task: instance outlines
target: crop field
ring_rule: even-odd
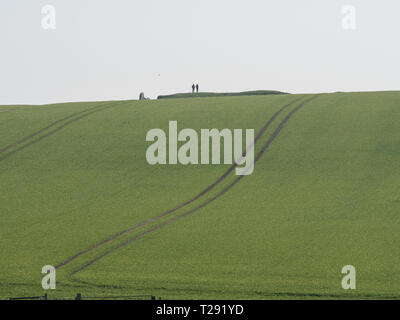
[[[43,295],[41,267],[51,264],[57,268],[57,289],[48,292],[52,297],[95,296],[153,295],[165,299],[400,299],[400,92],[369,92],[302,95],[231,96],[131,101],[72,103],[37,106],[0,106],[0,299],[21,296]],[[251,176],[236,176],[231,165],[149,165],[146,160],[146,133],[153,128],[160,128],[167,132],[170,120],[177,120],[179,129],[256,129],[255,168]],[[357,290],[344,290],[341,285],[344,265],[353,265],[357,271]]]

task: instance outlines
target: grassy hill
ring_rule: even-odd
[[[240,298],[269,299],[292,298],[400,298],[399,214],[400,210],[400,108],[400,92],[376,92],[372,93],[339,93],[318,95],[291,115],[297,106],[312,97],[308,95],[278,95],[83,103],[36,106],[0,106],[0,236],[1,248],[0,273],[0,297],[43,295],[41,270],[44,265],[57,265],[57,290],[48,293],[53,297],[70,297],[79,292],[86,296],[149,294],[169,299],[215,298],[219,299]],[[290,118],[256,164],[254,173],[230,187],[237,177],[232,173],[202,197],[156,220],[150,220],[196,196],[225,173],[230,167],[223,165],[204,166],[149,166],[144,155],[149,144],[145,139],[147,131],[154,128],[168,129],[168,120],[177,120],[179,128],[194,128],[198,133],[201,128],[255,128],[256,134],[279,109],[296,100],[279,114],[256,143],[255,152],[260,152],[285,118]],[[342,267],[350,264],[357,268],[357,291],[346,291],[341,288]],[[227,188],[227,192],[201,208],[197,208]]]
[[[218,97],[239,96],[243,96],[266,95],[286,94],[288,94],[283,92],[270,90],[257,90],[255,91],[236,92],[222,93],[209,92],[189,93],[180,93],[169,95],[161,95],[156,99],[166,99],[187,98]]]

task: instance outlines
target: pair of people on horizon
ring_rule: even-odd
[[[199,85],[197,84],[195,85],[194,83],[192,86],[192,93],[196,92],[195,91],[195,89],[198,94],[199,91]]]

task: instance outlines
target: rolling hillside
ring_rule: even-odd
[[[48,293],[54,297],[70,297],[79,292],[85,296],[108,295],[153,295],[168,299],[213,298],[217,299],[344,298],[400,299],[400,215],[400,92],[373,92],[306,95],[270,95],[157,100],[78,103],[37,106],[0,106],[0,236],[1,248],[0,275],[0,300],[14,296],[41,295],[42,266],[57,265],[57,290]],[[147,131],[154,128],[168,129],[169,120],[177,120],[179,129],[192,128],[198,132],[204,128],[253,128],[261,134],[255,145],[256,164],[253,175],[238,179],[227,165],[169,166],[150,166],[146,161],[146,150],[150,143],[145,141]],[[357,268],[357,291],[346,291],[341,288],[342,266],[351,264]]]

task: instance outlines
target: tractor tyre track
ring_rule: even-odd
[[[175,222],[196,212],[222,196],[245,177],[243,175],[236,178],[232,183],[227,186],[221,191],[212,197],[196,207],[182,214],[172,218],[148,230],[143,232],[108,250],[102,254],[86,263],[80,267],[76,269],[70,274],[71,276],[85,269],[106,256],[131,243],[136,240],[141,238],[146,235],[151,233]],[[314,96],[304,101],[294,108],[282,121],[259,152],[255,158],[254,164],[259,160],[268,148],[276,138],[284,126],[294,114],[300,109],[307,103],[318,97]]]
[[[18,146],[18,145],[23,143],[36,136],[51,128],[59,123],[60,123],[73,117],[86,112],[103,106],[104,105],[99,105],[101,106],[95,106],[95,107],[80,111],[81,112],[74,113],[61,119],[57,120],[49,125],[30,135],[23,138],[22,139],[7,146],[2,149],[0,149],[0,153],[3,153],[14,147]]]
[[[166,216],[171,214],[177,211],[182,208],[187,206],[200,198],[209,192],[220,183],[237,167],[237,163],[234,163],[229,169],[214,182],[207,187],[202,191],[192,198],[171,209],[168,210],[157,216],[147,220],[143,222],[130,227],[111,236],[97,243],[92,246],[81,251],[75,255],[62,262],[55,266],[56,269],[66,265],[83,255],[113,240],[129,232],[159,220]],[[290,102],[285,105],[274,114],[261,129],[255,138],[254,143],[250,148],[253,148],[257,141],[262,137],[265,132],[270,126],[273,121],[286,109],[302,99],[303,99],[303,95],[299,98],[297,98]],[[245,155],[248,150],[246,150]]]
[[[50,136],[56,133],[69,125],[82,119],[94,113],[102,111],[105,109],[115,106],[114,104],[107,104],[109,105],[104,105],[89,109],[90,111],[76,118],[74,118],[66,122],[62,125],[50,131],[45,134],[38,137],[37,139],[29,141],[28,143],[8,153],[0,158],[0,162],[6,159],[20,151],[21,151],[32,145],[33,145]],[[3,152],[14,146],[16,146],[38,135],[48,129],[54,126],[55,124],[75,116],[83,112],[78,113],[59,120],[47,127],[42,129],[39,131],[3,149],[1,152]]]

